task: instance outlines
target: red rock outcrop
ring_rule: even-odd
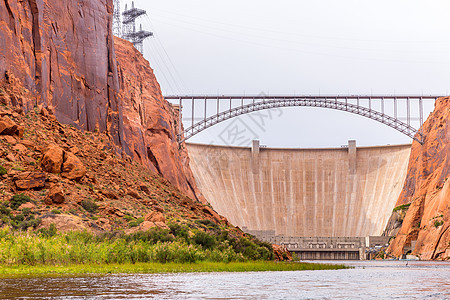
[[[148,62],[131,44],[119,39],[114,40],[112,33],[113,0],[64,1],[34,0],[0,0],[0,86],[6,86],[14,92],[6,94],[0,88],[0,102],[17,108],[26,112],[37,106],[43,107],[42,112],[45,117],[50,110],[60,123],[73,125],[78,128],[90,131],[106,132],[116,153],[125,154],[159,174],[192,198],[204,201],[196,185],[190,168],[187,153],[183,148],[179,149],[176,139],[177,133],[177,113],[171,105],[163,99],[159,85]],[[116,61],[116,47],[119,54]]]
[[[0,80],[11,82],[15,77],[21,85],[21,91],[35,96],[29,98],[16,95],[7,100],[13,105],[22,107],[26,112],[39,104],[51,108],[60,122],[75,125],[82,129],[108,131],[114,139],[120,145],[120,107],[116,96],[119,89],[111,28],[113,5],[112,0],[68,1],[29,0],[25,1],[13,0],[1,0],[0,5]]]
[[[422,259],[426,260],[443,259],[450,259],[450,184],[448,178],[450,174],[450,163],[449,159],[450,149],[450,97],[437,99],[434,111],[422,127],[425,140],[423,145],[413,141],[408,173],[404,187],[396,206],[410,204],[397,235],[390,245],[387,252],[394,256],[399,257],[411,247],[412,242],[416,241],[412,254],[418,255]]]
[[[127,143],[128,150],[133,159],[147,166],[176,186],[190,197],[203,201],[201,195],[196,186],[192,172],[189,167],[189,161],[187,153],[183,147],[179,147],[177,140],[178,128],[178,112],[163,98],[160,87],[148,61],[133,46],[130,42],[115,37],[115,51],[118,64],[120,88],[120,98],[123,108],[123,117],[124,139]]]

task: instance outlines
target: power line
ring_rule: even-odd
[[[169,65],[166,62],[166,61],[161,53],[158,48],[158,46],[157,44],[153,44],[156,54],[162,63],[164,67],[165,71],[162,72],[168,72],[168,76],[170,77],[173,82],[174,85],[180,94],[182,91],[182,89],[178,83],[178,81],[173,74],[171,70]],[[148,18],[144,18],[144,22],[147,22],[148,25],[150,22],[149,18],[147,17]],[[169,59],[170,61],[170,58],[167,53],[168,52],[165,52],[167,56]],[[176,70],[173,64],[174,63],[171,63],[174,69]],[[166,50],[164,49],[163,49],[164,51]]]
[[[178,71],[175,65],[172,60],[158,35],[157,36],[156,34],[155,39],[160,45],[165,55],[169,61],[169,62],[178,78],[184,90],[187,91],[187,86],[184,81],[182,77]],[[156,29],[153,23],[150,18],[147,18],[147,21],[150,23],[151,27]]]

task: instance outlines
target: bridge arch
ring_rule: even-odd
[[[423,113],[422,102],[424,99],[431,100],[435,100],[439,97],[425,97],[421,96],[413,97],[412,96],[404,97],[389,96],[383,97],[361,97],[361,99],[372,101],[373,99],[384,100],[385,98],[398,100],[404,98],[407,102],[408,111],[407,114],[408,122],[406,123],[399,119],[395,107],[395,116],[389,115],[384,112],[384,102],[382,106],[383,110],[379,111],[372,108],[371,104],[367,107],[349,102],[349,99],[357,99],[359,104],[360,97],[274,97],[246,97],[245,99],[254,100],[249,104],[244,104],[242,100],[242,105],[235,107],[231,107],[231,100],[243,99],[245,97],[227,97],[223,96],[219,97],[182,97],[172,96],[165,99],[176,99],[180,100],[180,109],[182,109],[182,100],[205,100],[205,117],[200,121],[194,123],[179,134],[178,141],[181,143],[201,132],[213,126],[230,119],[243,115],[268,109],[290,107],[311,107],[332,109],[347,112],[365,117],[376,121],[386,125],[400,132],[422,144],[424,137],[418,128],[414,128],[410,123],[410,105],[409,101],[412,99],[418,99],[420,104],[420,127],[423,122]],[[221,99],[230,99],[230,108],[223,111],[219,111],[219,103],[216,114],[206,117],[206,99]],[[260,99],[260,101],[255,101],[255,99]],[[181,112],[180,113],[180,123],[181,121]]]

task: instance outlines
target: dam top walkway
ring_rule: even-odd
[[[309,96],[305,95],[295,96],[270,96],[262,94],[253,96],[248,95],[218,96],[195,95],[189,96],[165,96],[166,100],[178,101],[179,117],[179,127],[178,142],[182,143],[199,133],[215,125],[238,116],[267,109],[274,109],[288,107],[311,107],[333,109],[359,115],[377,121],[394,129],[423,144],[424,138],[421,128],[424,121],[424,102],[434,102],[441,96],[429,96],[405,95],[401,96],[391,95],[362,96],[358,95],[344,96],[335,95],[321,96]],[[183,114],[190,117],[190,126],[183,130]]]

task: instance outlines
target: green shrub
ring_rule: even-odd
[[[129,223],[128,225],[130,228],[137,227],[142,223],[144,222],[144,218],[140,217],[142,218],[139,218],[130,222]]]
[[[178,224],[179,223],[171,223],[167,225],[170,229],[170,233],[174,235],[175,237],[185,239],[183,240],[188,241],[189,237],[189,229],[187,226]]]
[[[192,238],[192,240],[195,244],[200,245],[204,248],[206,249],[210,249],[214,246],[215,246],[217,241],[215,237],[215,236],[209,234],[205,232],[198,230],[198,232],[197,230]]]
[[[98,209],[98,205],[93,201],[89,199],[86,199],[81,202],[81,206],[88,212],[93,214],[97,213]]]
[[[23,204],[28,202],[32,202],[31,198],[22,193],[22,194],[15,195],[11,198],[10,203],[10,205],[11,209],[16,210]]]
[[[435,220],[434,223],[434,225],[436,228],[443,225],[444,223],[444,221],[442,220]]]
[[[40,229],[39,232],[42,236],[47,237],[52,237],[56,235],[57,233],[56,225],[53,223],[51,223],[48,229],[44,228]]]
[[[199,224],[205,225],[207,227],[213,229],[219,229],[219,226],[215,223],[213,221],[206,219],[202,219],[204,220],[197,220],[196,222]]]
[[[411,203],[407,204],[406,204],[398,206],[393,209],[393,213],[394,212],[401,210],[406,210],[410,207]]]
[[[129,215],[125,215],[123,218],[128,221],[131,221],[135,219],[135,218]]]
[[[9,225],[14,229],[17,230],[26,230],[29,228],[33,228],[33,229],[37,228],[40,224],[41,223],[41,219],[39,219],[35,218],[34,214],[31,213],[27,215],[21,214],[19,214],[15,216],[12,216],[7,220],[4,222]]]
[[[51,213],[56,214],[61,214],[61,211],[57,209],[53,209],[51,212]]]
[[[156,228],[151,228],[150,230],[143,232],[142,231],[131,234],[125,237],[125,239],[129,242],[131,241],[148,243],[152,244],[156,244],[159,242],[165,243],[166,242],[170,242],[174,241],[174,237],[170,232],[169,230],[163,229],[162,229],[155,227]]]
[[[11,212],[11,211],[7,206],[2,203],[0,206],[0,215],[5,216],[10,216]]]
[[[2,166],[0,164],[0,176],[5,175],[7,174],[7,170]]]

